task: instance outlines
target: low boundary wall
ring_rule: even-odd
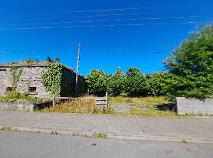
[[[201,100],[192,98],[178,97],[176,98],[177,104],[177,109],[178,115],[194,114],[209,115],[213,115],[213,99],[209,99]]]
[[[46,107],[48,107],[52,105],[52,102],[48,102],[34,103],[17,102],[16,102],[0,102],[0,111],[32,111],[42,109]]]

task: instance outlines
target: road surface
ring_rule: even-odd
[[[54,135],[38,133],[18,132],[12,132],[0,131],[0,157],[3,158],[73,158],[127,158],[172,158],[213,158],[213,144],[195,144],[180,142],[163,142],[145,141],[129,140],[107,139],[101,139],[82,137],[72,136]]]

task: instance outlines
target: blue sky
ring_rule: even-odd
[[[138,67],[142,71],[146,73],[158,72],[164,70],[162,61],[169,56],[169,52],[180,44],[180,41],[188,37],[196,28],[212,22],[213,18],[213,0],[171,0],[173,1],[165,0],[151,1],[139,0],[79,0],[77,1],[69,0],[9,0],[5,1],[1,0],[0,5],[0,63],[22,60],[26,58],[31,58],[43,60],[48,56],[54,58],[59,57],[62,63],[75,69],[76,55],[75,48],[78,43],[82,44],[80,72],[83,76],[94,69],[101,69],[108,73],[114,73],[117,66],[121,67],[122,71],[127,71],[129,67]],[[108,10],[110,9],[119,9],[122,8],[136,8],[138,9],[117,10]],[[141,24],[137,26],[131,26],[128,24]],[[87,12],[84,10],[97,10]],[[83,12],[71,12],[73,11],[85,11]],[[98,10],[107,10],[109,11],[96,11]],[[99,27],[87,27],[89,26],[97,26]],[[195,18],[191,16],[200,16]],[[100,25],[108,25],[106,26],[99,26]],[[108,27],[112,25],[115,27]]]

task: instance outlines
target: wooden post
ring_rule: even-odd
[[[55,105],[55,94],[53,97],[53,108]]]
[[[108,92],[106,92],[106,100],[107,110],[108,112]]]

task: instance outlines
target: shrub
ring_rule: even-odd
[[[103,71],[99,70],[94,70],[90,73],[89,73],[86,80],[87,86],[89,93],[90,94],[92,94],[98,96],[104,96],[106,92],[107,88],[107,76]]]
[[[111,96],[119,96],[123,91],[124,93],[125,76],[123,72],[121,72],[119,68],[117,68],[116,73],[117,74],[114,74],[108,77],[107,88],[107,90]]]
[[[61,91],[62,75],[62,71],[63,65],[62,65],[59,63],[52,63],[51,62],[47,63],[48,66],[47,71],[44,71],[42,74],[42,80],[47,92],[48,92],[53,95],[58,96],[60,96]]]
[[[140,72],[140,70],[136,68],[129,68],[126,79],[125,80],[125,92],[129,95],[127,96],[134,97],[148,96],[149,92],[146,76]]]
[[[175,94],[177,89],[179,89],[183,83],[184,81],[184,79],[173,74],[165,72],[161,72],[161,73],[152,74],[148,80],[148,86],[150,90],[152,96],[170,96]]]

